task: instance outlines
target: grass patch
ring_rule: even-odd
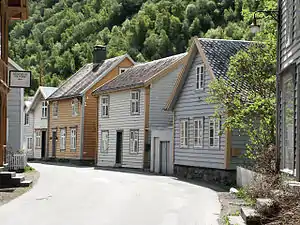
[[[31,172],[36,170],[32,167],[27,165],[24,169],[25,174],[26,173]]]
[[[248,205],[252,206],[256,204],[256,199],[252,198],[245,188],[240,188],[237,194],[235,195],[239,198],[243,199]]]

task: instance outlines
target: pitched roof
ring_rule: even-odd
[[[231,57],[235,55],[242,50],[247,50],[253,42],[241,40],[233,40],[217,39],[199,38],[195,38],[191,47],[189,51],[188,61],[189,61],[178,77],[174,87],[173,92],[168,101],[165,108],[168,110],[173,109],[184,85],[184,83],[187,78],[189,69],[191,66],[193,60],[189,58],[194,56],[198,51],[203,59],[205,65],[209,72],[212,77],[217,79],[221,77],[227,80],[227,73],[229,66]]]
[[[73,97],[82,95],[86,90],[93,82],[102,78],[116,66],[127,57],[127,58],[131,59],[128,54],[124,55],[105,60],[102,64],[95,67],[93,63],[89,63],[85,65],[69,78],[62,84],[60,86],[57,91],[56,91],[47,99],[50,100]]]
[[[55,92],[58,88],[54,87],[50,87],[40,86],[36,92],[31,102],[31,103],[27,109],[26,113],[31,110],[34,109],[34,108],[36,104],[39,99],[40,94],[44,99],[47,99],[51,94]]]
[[[199,41],[206,57],[209,64],[216,78],[222,77],[225,78],[227,77],[227,72],[229,67],[230,59],[232,56],[236,55],[238,51],[242,50],[246,50],[250,45],[250,44],[254,42],[239,40],[230,40],[218,39],[214,39],[198,38]]]
[[[118,76],[114,79],[108,82],[102,86],[94,90],[93,94],[98,94],[102,92],[132,88],[140,86],[145,84],[149,80],[156,76],[157,74],[166,69],[172,65],[182,60],[188,53],[179,54],[172,56],[168,57],[145,63],[140,63],[130,68]]]

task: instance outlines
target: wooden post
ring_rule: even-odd
[[[296,175],[297,181],[300,181],[300,131],[299,133],[300,129],[300,67],[298,64],[298,68],[296,68],[296,74],[297,81],[296,79],[297,89],[297,110],[296,108],[297,117],[296,122],[297,132],[295,132],[296,138]]]
[[[7,13],[7,2],[6,0],[2,0],[1,5],[1,58],[3,62],[7,65],[8,63],[8,27],[9,19]],[[7,135],[7,92],[5,91],[1,93],[1,111],[2,109],[1,116],[1,121],[0,125],[1,133],[1,141],[0,146],[1,150],[0,166],[2,166],[5,161],[5,151]],[[6,83],[7,85],[7,68],[8,67],[4,66],[2,71],[1,72],[1,78],[5,85]]]

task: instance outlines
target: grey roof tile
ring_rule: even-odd
[[[230,59],[232,56],[236,55],[238,51],[243,50],[247,50],[251,44],[255,43],[254,42],[239,40],[231,40],[217,39],[213,39],[199,38],[199,40],[209,63],[216,78],[222,77],[226,79],[227,77],[227,72],[229,67]]]
[[[94,67],[93,63],[89,63],[85,65],[81,68],[73,75],[69,78],[62,84],[60,86],[57,91],[52,94],[48,99],[49,100],[64,98],[66,98],[74,96],[79,96],[83,90],[89,86],[98,76],[104,76],[109,69],[112,69],[112,66],[119,61],[121,61],[121,59],[125,58],[126,55],[121,55],[123,56],[120,56],[105,60],[101,65],[97,68]]]
[[[102,92],[121,89],[135,87],[142,85],[148,80],[152,78],[154,76],[159,72],[167,68],[177,61],[182,59],[183,57],[187,55],[187,53],[181,53],[183,54],[179,54],[172,56],[164,58],[149,62],[136,64],[136,65],[130,68],[118,76],[114,79],[105,84],[94,91],[93,94],[98,94]]]

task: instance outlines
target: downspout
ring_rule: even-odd
[[[280,134],[279,132],[280,120],[279,122],[280,116],[280,101],[281,103],[280,94],[280,84],[281,80],[279,75],[280,71],[280,63],[281,65],[280,58],[280,44],[281,24],[281,0],[278,0],[278,12],[277,35],[277,56],[276,60],[277,64],[276,73],[276,118],[276,147],[276,172],[279,173],[280,171],[281,151],[280,146],[280,142],[279,138]]]
[[[81,114],[80,132],[80,160],[84,159],[83,158],[84,144],[84,120],[85,106],[86,96],[85,93],[82,97]]]
[[[173,152],[173,174],[174,172],[175,165],[174,167],[175,160],[175,110],[173,109],[173,120],[172,129],[173,127],[172,132],[172,140],[173,144],[172,142]]]

